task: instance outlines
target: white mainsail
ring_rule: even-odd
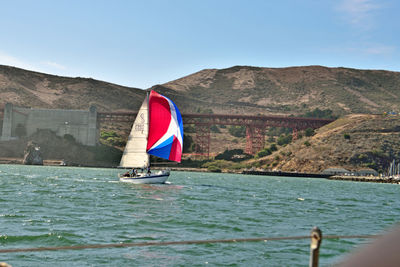
[[[147,95],[141,106],[131,130],[123,155],[120,162],[120,167],[129,168],[145,168],[149,166],[149,156],[146,152],[147,141],[149,124],[148,115],[148,97]]]

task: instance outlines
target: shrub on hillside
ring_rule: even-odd
[[[221,132],[217,125],[212,125],[210,128],[211,132],[216,133],[221,133]]]
[[[206,169],[211,172],[216,172],[220,173],[221,171],[222,170],[218,167],[213,165],[210,166]]]
[[[269,148],[265,148],[267,149],[264,149],[260,151],[256,154],[256,158],[259,158],[267,156],[272,154],[271,149]]]
[[[310,128],[307,128],[304,133],[305,133],[306,138],[307,137],[310,137],[314,135],[315,133],[314,129]]]
[[[194,143],[193,142],[193,138],[191,136],[187,135],[184,134],[183,143],[183,152],[186,153],[193,151],[193,147]]]
[[[126,145],[126,141],[121,137],[114,131],[101,131],[100,136],[100,142],[103,144],[111,146],[115,146],[122,147]]]
[[[228,130],[231,135],[235,137],[245,137],[246,135],[246,127],[244,126],[231,126]]]
[[[259,158],[267,156],[272,154],[273,152],[278,150],[278,149],[275,143],[271,144],[269,148],[266,148],[260,151],[256,154],[255,158]]]
[[[323,110],[318,109],[320,108],[315,108],[314,110],[307,112],[302,116],[306,117],[321,118],[335,119],[338,116],[333,115],[333,111],[329,109]]]
[[[252,158],[252,156],[245,153],[244,153],[242,149],[235,149],[231,150],[226,150],[222,153],[217,155],[215,158],[217,160],[224,160],[238,162],[246,160]]]
[[[213,169],[217,170],[217,169],[221,170],[223,169],[230,168],[233,164],[233,163],[228,161],[222,160],[217,160],[209,162],[208,162],[202,165],[203,168],[207,168],[208,170]]]
[[[278,145],[283,146],[288,144],[291,143],[292,139],[292,135],[282,135],[278,138],[277,143]]]
[[[271,144],[269,148],[271,152],[277,151],[278,149],[276,145],[277,144],[272,143],[274,144]]]
[[[184,126],[184,133],[195,133],[196,131],[195,132],[195,127],[192,125],[188,125]]]
[[[350,159],[350,163],[356,165],[363,167],[368,167],[376,170],[380,172],[383,170],[387,169],[393,159],[392,157],[380,150],[374,150],[370,151],[365,151],[361,153],[353,155]],[[395,158],[397,162],[398,159]]]
[[[100,138],[102,139],[106,139],[110,137],[118,137],[118,134],[114,131],[101,131],[100,134]]]

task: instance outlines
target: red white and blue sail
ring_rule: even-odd
[[[181,115],[176,105],[168,98],[152,90],[149,97],[149,129],[147,145],[147,153],[159,157],[173,161],[180,162],[183,149],[183,124]]]

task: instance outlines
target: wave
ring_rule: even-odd
[[[34,235],[0,235],[0,244],[5,245],[12,245],[17,244],[19,248],[22,245],[36,246],[40,247],[47,246],[57,246],[74,245],[78,244],[74,240],[83,238],[83,236],[80,236],[69,233],[61,232],[50,232],[46,234]]]

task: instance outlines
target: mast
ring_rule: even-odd
[[[150,114],[149,97],[149,93],[150,92],[146,91],[146,97],[148,110],[147,115],[147,126],[148,130],[147,128],[146,145],[146,149],[145,149],[148,159],[146,168],[150,168],[151,163],[150,160],[150,156],[151,155],[147,154],[147,146],[149,130],[150,122]]]

